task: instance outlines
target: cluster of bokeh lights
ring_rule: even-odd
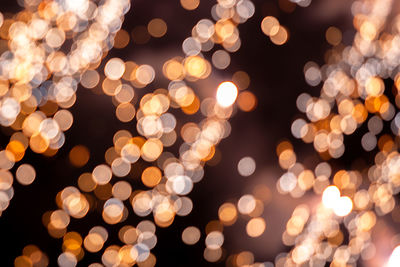
[[[189,195],[196,183],[203,179],[205,163],[215,164],[220,156],[217,145],[233,131],[228,120],[239,110],[246,112],[255,110],[258,100],[249,89],[250,75],[241,70],[235,72],[230,80],[221,80],[210,96],[202,95],[188,85],[211,78],[212,71],[224,71],[231,64],[231,54],[239,50],[242,42],[238,26],[254,16],[256,6],[249,0],[218,0],[211,10],[211,16],[194,23],[191,33],[181,44],[182,53],[163,62],[160,74],[152,65],[107,56],[109,49],[123,49],[130,43],[145,44],[152,38],[162,38],[168,31],[168,24],[160,18],[151,19],[147,25],[136,26],[130,33],[122,29],[124,16],[130,8],[129,0],[79,1],[60,0],[52,1],[25,0],[21,1],[24,10],[12,16],[0,16],[0,37],[9,47],[0,55],[0,124],[12,130],[9,141],[0,154],[0,215],[5,212],[14,195],[14,177],[22,186],[33,183],[37,175],[34,165],[23,163],[26,149],[52,158],[64,144],[66,133],[74,123],[73,115],[68,109],[75,104],[79,87],[109,96],[115,108],[115,116],[120,122],[134,124],[137,132],[118,129],[113,136],[113,145],[104,151],[104,161],[97,164],[91,172],[85,172],[75,178],[77,186],[67,186],[55,194],[56,209],[43,214],[42,221],[50,236],[62,240],[61,252],[57,259],[59,266],[76,266],[87,253],[99,253],[99,263],[92,263],[90,267],[107,266],[155,266],[157,258],[151,251],[157,244],[156,228],[172,226],[176,216],[188,216],[194,207]],[[182,243],[195,245],[205,233],[204,259],[211,263],[226,260],[227,266],[252,266],[256,267],[287,266],[356,266],[358,261],[373,259],[376,249],[370,234],[379,217],[396,211],[395,195],[400,191],[400,156],[399,152],[400,114],[395,112],[400,106],[400,76],[397,72],[400,55],[400,17],[390,18],[392,0],[355,1],[352,7],[356,32],[353,43],[346,47],[342,42],[342,33],[337,27],[328,27],[325,38],[332,48],[326,53],[326,64],[322,66],[310,61],[304,65],[304,78],[310,86],[321,86],[320,96],[314,97],[307,93],[300,94],[295,105],[303,115],[292,121],[291,130],[294,137],[312,145],[322,161],[311,170],[299,161],[292,143],[286,140],[278,144],[276,149],[279,165],[285,171],[276,181],[276,191],[297,199],[311,191],[318,201],[296,206],[287,222],[281,241],[291,249],[277,255],[274,262],[257,262],[251,251],[225,255],[224,250],[224,228],[234,225],[237,220],[246,220],[245,233],[253,239],[263,235],[269,223],[263,216],[264,208],[270,201],[272,189],[264,185],[256,185],[252,192],[221,204],[215,219],[208,223],[203,231],[196,226],[188,225],[181,233]],[[345,136],[354,134],[363,124],[368,129],[359,142],[366,152],[376,151],[374,164],[362,170],[335,170],[329,162],[345,154]],[[87,233],[79,233],[68,228],[71,220],[84,220],[88,212],[96,209],[106,224],[118,228],[119,244],[110,244],[107,228],[94,224]],[[276,46],[289,42],[290,32],[275,16],[266,16],[260,23],[260,29]],[[46,266],[50,264],[48,256],[35,245],[27,245],[15,260],[15,266]],[[77,145],[69,151],[69,160],[74,167],[84,167],[90,159],[90,151],[85,145]],[[256,162],[251,156],[244,156],[235,167],[241,176],[250,177],[256,172]],[[132,187],[129,175],[138,161],[147,164],[139,176],[144,190]],[[397,246],[384,264],[391,267],[400,265],[400,250]],[[304,8],[311,4],[308,0],[280,1],[284,8],[292,10],[296,4]],[[181,6],[188,11],[197,9],[200,0],[180,0]],[[167,79],[166,88],[152,89],[152,83],[159,74]],[[135,225],[129,225],[129,215],[143,219]],[[393,80],[393,91],[387,90],[386,80]],[[187,117],[179,130],[177,124],[182,115]],[[389,125],[391,133],[383,133],[385,123]],[[173,145],[178,147],[178,153],[170,149]],[[210,59],[203,55],[210,51]]]

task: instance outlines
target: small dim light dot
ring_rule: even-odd
[[[334,27],[329,27],[326,32],[325,36],[328,43],[332,45],[339,45],[342,40],[342,35],[341,31],[338,28]]]
[[[238,105],[241,110],[247,112],[254,110],[257,104],[257,99],[253,93],[246,91],[241,93],[240,92],[238,99]]]
[[[156,38],[159,38],[165,35],[167,31],[167,25],[164,20],[163,20],[159,18],[152,19],[149,23],[147,28],[150,35]]]
[[[122,29],[118,31],[114,39],[114,47],[118,49],[124,48],[125,47],[129,44],[130,38],[129,33]]]
[[[70,151],[69,156],[70,161],[73,166],[77,167],[81,167],[85,165],[88,161],[90,157],[90,154],[89,149],[82,145],[77,145]]]

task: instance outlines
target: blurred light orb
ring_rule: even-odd
[[[253,174],[256,168],[256,164],[254,159],[250,157],[243,157],[239,162],[237,167],[238,169],[239,174],[242,176],[249,176]]]
[[[295,189],[295,188],[297,184],[297,177],[291,172],[287,172],[281,176],[279,180],[279,185],[282,190],[282,191],[287,193],[290,192]]]
[[[399,244],[393,251],[386,266],[387,267],[395,267],[400,266],[400,245]]]
[[[23,164],[19,166],[16,172],[16,177],[17,181],[23,185],[28,185],[32,183],[35,180],[36,176],[36,172],[34,168],[29,164]]]
[[[261,28],[264,34],[269,35],[267,36],[272,36],[277,34],[279,30],[280,23],[279,22],[275,17],[271,16],[268,16],[264,18],[261,23]]]
[[[235,84],[227,81],[228,82],[222,82],[218,87],[216,96],[218,104],[223,107],[228,107],[232,105],[235,101],[237,97],[238,93],[238,90]]]
[[[180,2],[183,8],[187,10],[192,10],[196,9],[199,5],[200,4],[200,0],[180,0]]]
[[[256,200],[253,195],[247,194],[241,197],[238,202],[238,209],[240,213],[245,214],[250,214],[256,207]]]
[[[206,247],[214,250],[217,249],[218,249],[223,245],[224,239],[224,235],[219,231],[211,231],[207,236],[205,240]]]
[[[125,71],[125,66],[123,60],[122,60],[118,58],[111,58],[106,64],[104,70],[105,74],[109,79],[113,80],[117,80],[121,78]]]
[[[260,217],[256,217],[258,218],[254,218],[249,221],[246,226],[246,231],[249,236],[254,238],[257,237],[261,236],[264,232],[266,228],[266,224],[264,219]]]
[[[335,186],[328,186],[324,191],[322,197],[322,201],[324,206],[328,208],[334,208],[340,198],[340,190]]]
[[[200,231],[197,227],[191,226],[190,226],[186,228],[185,229],[182,233],[182,240],[185,244],[189,245],[193,245],[197,243],[199,240],[201,236],[201,232]]]
[[[353,205],[352,201],[349,197],[345,196],[343,197],[341,197],[337,200],[335,205],[333,209],[334,213],[338,216],[342,217],[347,215],[352,211]]]

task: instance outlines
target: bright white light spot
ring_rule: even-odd
[[[395,267],[400,266],[400,246],[397,246],[393,251],[386,266],[387,267]]]
[[[322,201],[325,207],[329,208],[333,208],[337,203],[337,202],[340,198],[340,193],[339,189],[335,186],[328,186],[324,191],[322,197]]]
[[[66,10],[69,10],[80,15],[82,15],[86,12],[89,7],[89,1],[87,0],[72,0],[74,1],[69,0],[65,0],[61,2],[64,6]]]
[[[223,82],[218,86],[216,98],[219,105],[223,107],[227,107],[232,105],[235,101],[237,97],[238,93],[238,90],[235,84],[231,82]]]
[[[347,215],[352,211],[353,205],[352,201],[349,197],[345,196],[344,197],[340,197],[334,207],[333,210],[336,215],[342,217]]]

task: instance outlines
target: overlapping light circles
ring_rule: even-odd
[[[163,67],[163,75],[170,80],[165,89],[157,89],[145,94],[134,106],[135,88],[145,88],[149,90],[157,74],[153,66],[115,58],[108,59],[104,66],[105,79],[99,75],[98,68],[107,51],[113,47],[115,38],[115,47],[125,47],[129,41],[129,37],[121,28],[123,17],[130,7],[130,1],[108,0],[96,3],[89,0],[40,2],[27,0],[24,4],[27,8],[14,18],[4,20],[4,39],[9,40],[9,50],[2,55],[0,63],[1,90],[0,123],[16,130],[6,149],[1,152],[1,204],[3,211],[13,195],[13,176],[10,171],[16,161],[21,161],[27,148],[51,157],[65,142],[64,132],[70,128],[74,119],[67,109],[75,103],[78,85],[91,89],[100,86],[103,93],[113,98],[116,107],[115,116],[123,123],[136,123],[137,135],[125,130],[118,130],[113,137],[113,145],[105,153],[106,162],[98,164],[90,173],[82,173],[77,180],[78,187],[68,185],[56,195],[57,210],[49,211],[43,215],[43,222],[52,238],[63,238],[62,252],[58,258],[58,265],[63,266],[75,266],[88,253],[95,253],[103,249],[100,261],[106,266],[143,264],[147,266],[154,266],[157,258],[149,251],[157,244],[156,226],[167,227],[173,223],[175,216],[186,216],[191,212],[193,205],[188,195],[196,182],[202,180],[204,163],[213,159],[218,143],[230,133],[229,119],[232,113],[239,90],[233,82],[220,82],[228,101],[222,99],[215,95],[202,99],[196,94],[197,88],[190,88],[185,81],[193,82],[209,78],[213,67],[224,70],[230,63],[230,53],[237,51],[241,44],[237,25],[243,23],[254,14],[254,6],[251,1],[220,1],[212,8],[212,16],[215,21],[203,19],[193,26],[192,36],[183,41],[182,48],[184,55],[167,60]],[[89,210],[94,209],[93,200],[102,202],[101,215],[104,222],[111,225],[127,221],[131,209],[139,218],[153,213],[154,222],[145,219],[135,226],[125,225],[119,230],[119,238],[123,246],[108,244],[108,231],[100,226],[93,226],[87,234],[68,230],[71,220],[84,219]],[[128,180],[114,183],[113,177],[125,178],[129,175],[132,165],[140,160],[152,165],[143,171],[141,179],[147,190],[133,189]],[[156,38],[162,37],[167,31],[167,24],[162,19],[152,19],[147,29],[134,29],[134,33],[141,31]],[[90,159],[90,151],[81,145],[73,148],[68,156],[75,167],[84,166]],[[187,122],[180,132],[176,130],[177,120],[172,109],[180,109],[185,115],[200,113],[204,116],[200,123]],[[31,184],[37,175],[31,165],[20,165],[16,179],[23,184]],[[222,246],[223,234],[215,231],[215,238],[209,238],[210,244],[204,254],[215,258],[215,248]],[[253,94],[242,95],[242,107],[248,111],[254,108],[256,102]],[[187,243],[195,243],[199,238],[194,227],[184,235]],[[180,136],[184,139],[176,157],[166,149],[175,144]],[[15,263],[38,262],[33,256],[24,252]],[[216,44],[222,47],[214,53],[212,63],[203,56],[202,51],[211,51]],[[190,10],[196,8],[198,4],[182,0],[182,6]],[[42,266],[46,266],[49,260],[43,260]],[[100,265],[94,262],[91,267]]]

